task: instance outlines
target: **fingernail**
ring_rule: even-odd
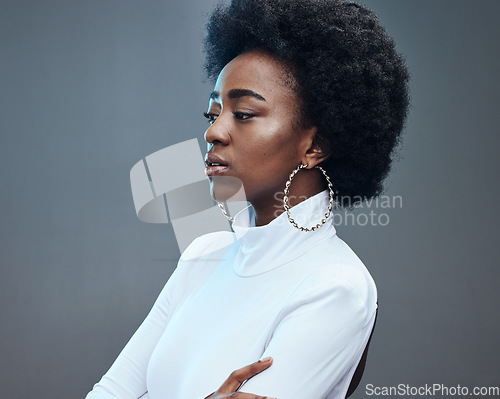
[[[272,359],[271,357],[267,357],[261,360],[263,362],[268,362],[272,360]],[[270,398],[273,399],[277,399],[275,398]]]

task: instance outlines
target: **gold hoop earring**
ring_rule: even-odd
[[[301,231],[310,232],[315,230],[322,226],[330,215],[333,206],[334,194],[331,181],[325,170],[319,166],[315,166],[315,168],[319,169],[323,174],[326,179],[328,184],[329,194],[329,205],[327,211],[324,216],[321,222],[310,228],[300,227],[291,216],[288,196],[289,192],[289,188],[294,177],[300,170],[307,167],[309,165],[300,164],[289,176],[289,178],[286,183],[284,191],[283,204],[285,210],[287,214],[288,219],[293,226]]]
[[[218,206],[221,210],[223,214],[228,220],[232,222],[233,220],[233,218],[229,215],[225,209],[224,205],[220,202],[217,201]]]

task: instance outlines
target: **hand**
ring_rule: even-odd
[[[203,399],[221,399],[225,398],[244,399],[277,399],[270,397],[241,392],[237,392],[243,383],[247,380],[258,374],[272,365],[272,358],[268,357],[259,361],[234,371],[230,375],[226,380],[219,388],[220,389]]]

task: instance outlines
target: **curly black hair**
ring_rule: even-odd
[[[387,175],[403,128],[409,104],[408,85],[409,75],[403,58],[396,50],[394,42],[381,25],[373,12],[359,4],[342,0],[233,0],[229,5],[219,4],[213,12],[207,25],[207,35],[204,42],[206,55],[205,68],[209,79],[214,82],[225,65],[238,55],[254,50],[266,51],[287,65],[295,78],[294,88],[302,102],[300,123],[317,127],[317,144],[330,156],[321,164],[327,171],[335,185],[336,199],[340,206],[349,207],[379,195],[383,192],[383,182]]]

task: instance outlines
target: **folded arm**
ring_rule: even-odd
[[[313,398],[318,399],[327,397],[344,398],[353,374],[368,340],[374,321],[376,306],[376,298],[369,297],[347,282],[333,285],[327,281],[319,285],[313,285],[295,297],[282,313],[281,318],[263,355],[274,357],[273,366],[248,381],[242,388],[245,392],[271,395],[278,398],[293,399]]]

